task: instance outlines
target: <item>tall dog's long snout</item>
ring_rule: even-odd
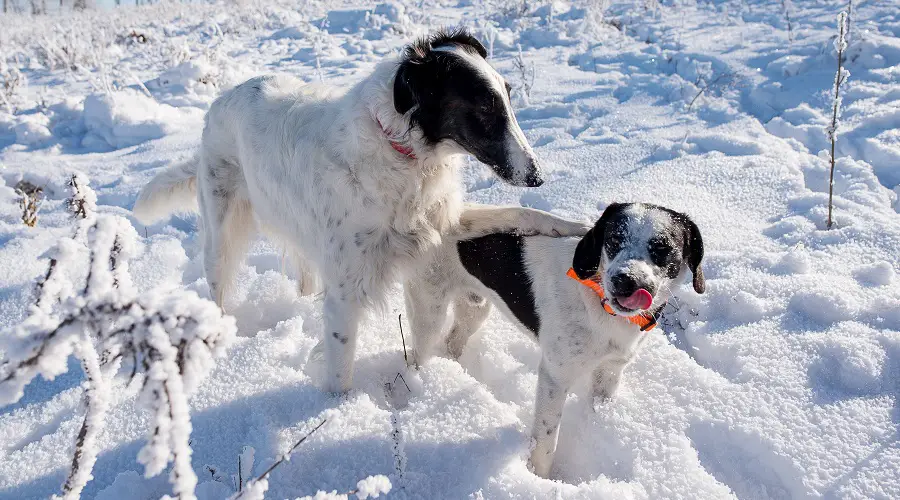
[[[508,181],[512,184],[517,186],[536,187],[542,185],[544,181],[540,163],[516,121],[512,115],[506,139],[506,164],[509,175]]]

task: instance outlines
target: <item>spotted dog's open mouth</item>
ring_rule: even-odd
[[[612,301],[616,308],[627,314],[650,309],[653,303],[653,296],[645,289],[642,288],[637,290],[627,297],[613,297]]]
[[[628,313],[632,313],[637,311],[636,309],[628,308],[622,305],[620,301],[616,298],[613,298],[611,301],[612,303],[619,312]]]

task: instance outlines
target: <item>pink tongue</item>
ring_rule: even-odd
[[[646,289],[639,289],[630,296],[626,298],[619,298],[618,300],[621,305],[629,309],[642,310],[649,309],[653,300],[651,295]]]

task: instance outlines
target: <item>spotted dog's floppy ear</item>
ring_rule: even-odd
[[[601,261],[602,252],[604,243],[606,225],[611,218],[623,209],[627,205],[618,203],[613,203],[606,208],[600,218],[595,225],[581,240],[577,245],[572,264],[573,269],[580,279],[587,279],[597,274]]]
[[[698,227],[690,218],[680,213],[685,233],[685,240],[684,254],[687,258],[687,264],[693,275],[693,288],[698,293],[704,293],[705,289],[705,279],[701,265],[704,254],[704,244]]]

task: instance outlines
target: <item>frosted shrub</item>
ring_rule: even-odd
[[[15,187],[16,194],[19,195],[19,204],[22,211],[22,219],[23,223],[30,227],[34,227],[37,223],[38,219],[38,212],[43,199],[43,189],[27,181],[22,180]]]
[[[97,440],[103,429],[112,379],[124,364],[130,369],[131,379],[140,382],[139,404],[151,413],[148,441],[138,454],[138,460],[144,464],[147,476],[157,475],[173,462],[169,479],[178,498],[193,499],[197,478],[191,466],[189,396],[213,367],[214,358],[222,355],[236,335],[234,318],[225,316],[215,304],[189,291],[136,293],[128,272],[128,261],[136,244],[136,233],[130,223],[120,216],[95,215],[95,198],[84,177],[77,174],[68,182],[73,191],[69,205],[78,220],[74,238],[63,238],[50,254],[49,270],[37,286],[36,301],[24,322],[14,329],[7,350],[8,359],[0,366],[0,406],[16,402],[23,396],[24,388],[38,375],[50,380],[67,370],[67,358],[73,354],[81,361],[84,372],[84,419],[76,438],[71,467],[59,498],[77,498],[89,480],[99,451]],[[86,264],[87,276],[83,281],[70,279],[70,273]],[[78,262],[86,254],[87,262]]]
[[[11,66],[7,66],[4,61],[0,61],[0,100],[7,112],[11,114],[15,113],[15,108],[12,103],[15,95],[18,89],[25,86],[25,76],[16,68]]]

